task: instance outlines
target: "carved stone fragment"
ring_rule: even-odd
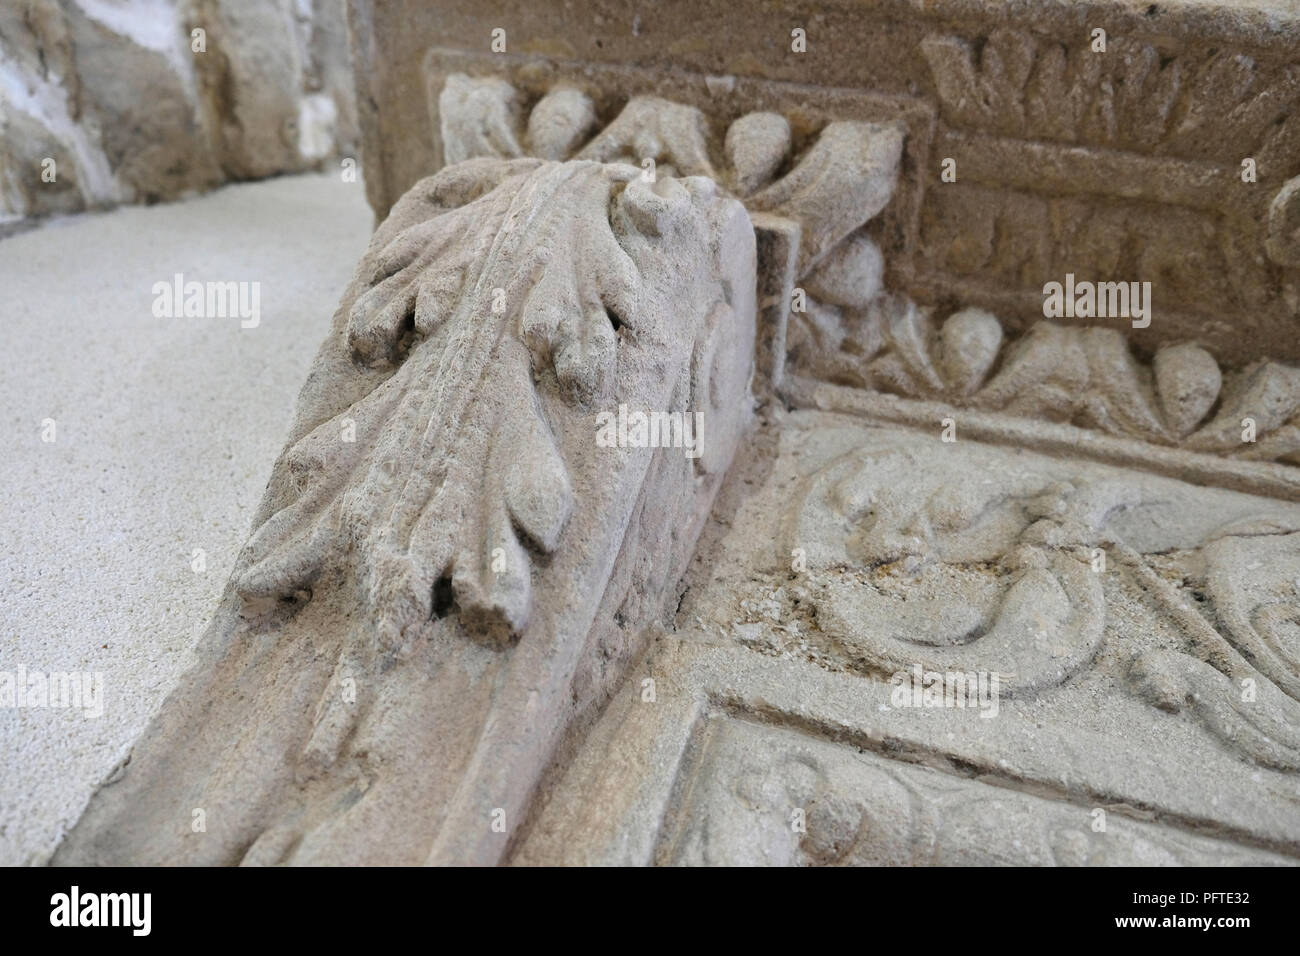
[[[824,14],[869,54],[826,64],[817,75],[686,44],[663,63],[602,17],[589,36],[556,36],[536,9],[511,11],[531,31],[528,52],[466,49],[458,33],[480,10],[457,2],[412,40],[406,7],[357,2],[353,18],[366,97],[367,190],[381,220],[303,388],[293,428],[197,665],[61,846],[56,863],[808,865],[1279,865],[1300,860],[1300,352],[1292,327],[1300,286],[1296,248],[1300,21],[1109,4],[1112,45],[1103,58],[1061,11],[989,11],[953,0]],[[195,807],[209,820],[204,840],[187,830]]]
[[[297,422],[200,663],[164,708],[119,778],[99,792],[55,862],[216,863],[496,862],[504,856],[555,748],[610,691],[668,601],[749,415],[749,385],[754,353],[755,236],[743,207],[703,178],[641,180],[638,168],[585,161],[472,159],[417,184],[375,234],[301,397]],[[597,416],[628,407],[700,422],[694,448],[598,443]],[[200,802],[210,822],[206,840],[188,840],[185,821]]]

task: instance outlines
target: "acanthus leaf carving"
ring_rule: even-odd
[[[287,594],[310,587],[326,562],[347,560],[374,616],[382,648],[401,648],[433,617],[438,581],[448,578],[458,606],[521,633],[528,622],[530,551],[554,552],[574,505],[574,489],[553,430],[561,409],[605,409],[614,399],[619,340],[658,337],[642,316],[641,274],[625,248],[643,234],[660,243],[685,241],[683,212],[693,200],[693,191],[670,178],[652,187],[633,168],[578,160],[565,164],[479,159],[447,170],[416,186],[395,217],[412,223],[391,235],[380,234],[368,261],[370,285],[350,307],[346,335],[359,363],[396,370],[370,394],[299,440],[285,458],[301,494],[254,534],[238,586],[250,598]],[[731,335],[738,320],[730,308],[724,317],[705,311],[705,336]],[[340,441],[345,419],[355,423],[356,441]],[[719,385],[728,396],[747,382]],[[729,348],[714,343],[704,361]]]

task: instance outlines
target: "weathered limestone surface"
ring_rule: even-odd
[[[233,179],[246,179],[312,168],[327,156],[356,156],[358,133],[342,0],[254,2],[250,0],[152,0],[144,4],[99,0],[18,0],[0,9],[0,225],[50,213],[176,198]],[[194,29],[204,30],[203,50],[194,49]]]
[[[758,58],[789,49],[788,30],[710,12],[642,21],[627,3],[592,1],[593,31],[565,41],[539,11],[449,3],[438,22],[405,4],[354,4],[370,196],[382,222],[304,387],[296,424],[199,665],[60,849],[56,862],[1295,864],[1300,851],[1300,406],[1292,223],[1296,14],[1270,6],[988,5],[972,1],[837,3],[806,26],[833,50],[808,86],[807,62]],[[1045,318],[1044,285],[1069,271],[1081,281],[1151,281],[1150,317]],[[704,415],[700,454],[597,440],[599,415],[621,407]],[[1100,16],[1114,44],[1101,62],[1082,39]],[[487,51],[496,10],[521,47]],[[1240,178],[1242,148],[1257,162],[1257,181]],[[959,176],[944,183],[939,160],[953,155]]]
[[[433,8],[416,0],[354,5],[368,194],[378,214],[440,162],[436,108],[411,90],[413,75],[443,71],[450,56],[460,54],[459,72],[514,77],[527,101],[537,95],[516,74],[563,63],[565,80],[593,97],[598,120],[608,123],[622,106],[609,92],[635,82],[638,91],[707,106],[707,132],[721,156],[727,129],[739,112],[766,109],[749,98],[756,86],[774,97],[785,83],[799,87],[797,112],[787,115],[797,149],[819,113],[850,95],[875,99],[882,112],[926,117],[912,124],[896,223],[880,234],[891,288],[946,313],[974,305],[998,314],[1016,336],[1041,316],[1041,284],[1070,272],[1085,281],[1149,279],[1158,313],[1149,328],[1130,330],[1123,319],[1099,323],[1124,331],[1145,352],[1190,336],[1234,366],[1262,358],[1300,360],[1300,342],[1291,332],[1300,301],[1294,222],[1300,161],[1300,9],[1287,0],[1157,3],[1140,0],[1004,2],[1000,0],[829,0],[805,11],[762,0],[741,5],[669,0],[649,12],[636,0],[574,0],[560,16],[548,7],[503,0],[448,0]],[[1106,30],[1107,52],[1092,53],[1092,29]],[[505,30],[506,53],[491,52],[492,29]],[[943,158],[956,160],[956,182],[940,180]],[[805,30],[806,53],[791,50],[794,28]],[[1255,160],[1256,182],[1242,182],[1242,161]]]
[[[1296,579],[1300,566],[1300,507],[1103,466],[868,425],[848,416],[796,411],[767,421],[730,476],[690,574],[678,614],[633,675],[655,680],[654,703],[633,678],[611,705],[550,800],[520,853],[520,862],[621,863],[1257,864],[1290,862],[1300,844],[1295,772],[1300,766],[1300,706],[1294,698]],[[927,671],[1011,673],[993,717],[977,709],[899,706],[889,676],[919,664]],[[1243,703],[1235,685],[1249,677],[1261,691],[1255,703]],[[796,809],[807,816],[805,833],[790,826]],[[1105,571],[1094,571],[1094,548],[1106,553]],[[1098,808],[1107,814],[1105,831],[1094,828]],[[807,566],[793,569],[800,548]]]
[[[274,473],[261,518],[204,647],[205,660],[171,698],[116,780],[102,788],[55,862],[358,863],[491,863],[502,859],[554,754],[608,696],[642,646],[646,626],[669,602],[747,419],[754,348],[754,236],[745,209],[705,178],[643,180],[634,166],[478,158],[453,166],[414,187],[376,234],[303,391],[290,444]],[[704,412],[706,453],[692,459],[678,449],[597,446],[594,415],[620,407]],[[206,833],[191,833],[193,810],[205,810]]]

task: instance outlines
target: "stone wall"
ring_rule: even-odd
[[[223,182],[307,170],[332,157],[356,156],[358,136],[343,0],[18,0],[0,6],[0,230],[43,215],[107,207],[121,203],[165,201],[212,188]]]

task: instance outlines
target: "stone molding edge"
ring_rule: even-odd
[[[884,759],[899,766],[926,766],[965,786],[971,763],[978,764],[981,780],[998,780],[1001,793],[1034,794],[1067,806],[1080,799],[1077,787],[1062,785],[1059,769],[1044,762],[1008,773],[994,752],[973,760],[971,752],[936,753],[929,741],[908,735],[883,708],[861,706],[863,687],[805,661],[771,661],[744,649],[695,644],[674,636],[660,639],[642,665],[659,675],[663,701],[648,717],[636,704],[636,686],[624,685],[593,732],[587,751],[567,772],[513,859],[517,864],[536,865],[560,859],[567,864],[650,865],[661,861],[665,841],[694,771],[699,733],[713,718],[722,717],[795,732]],[[1089,757],[1086,776],[1098,781],[1093,800],[1116,806],[1122,816],[1156,825],[1169,834],[1194,834],[1293,859],[1300,857],[1300,841],[1293,828],[1284,835],[1270,834],[1251,818],[1267,818],[1267,802],[1231,810],[1232,820],[1210,817],[1194,808],[1197,801],[1209,801],[1209,792],[1198,793],[1179,806],[1152,814],[1132,810],[1160,805],[1143,781],[1117,772]],[[580,793],[609,793],[610,768],[635,763],[649,767],[637,788],[621,791],[596,809],[573,797]],[[1141,758],[1172,769],[1182,757],[1174,753],[1144,751]],[[652,833],[626,837],[629,821],[648,817],[656,822]],[[1061,741],[1078,740],[1078,728],[1053,728],[1045,731]],[[887,703],[889,684],[878,684],[867,691]],[[1094,739],[1099,753],[1115,744]],[[822,710],[807,706],[810,699],[822,702]],[[789,680],[790,671],[799,673],[800,681]],[[1088,753],[1080,748],[1066,747],[1072,753]]]
[[[780,394],[792,408],[841,413],[881,423],[902,425],[934,433],[937,441],[945,418],[954,419],[959,435],[993,444],[1085,458],[1107,464],[1137,469],[1202,485],[1212,486],[1279,499],[1300,501],[1300,469],[1272,462],[1231,459],[1154,444],[1142,440],[1115,436],[1070,425],[963,408],[940,401],[910,399],[865,389],[829,383],[795,374],[786,377]]]
[[[911,301],[882,292],[883,256],[867,230],[879,230],[890,206],[915,199],[901,172],[909,142],[898,147],[899,162],[860,163],[866,145],[892,127],[905,137],[922,113],[891,125],[866,125],[822,115],[822,129],[810,126],[800,154],[781,115],[726,103],[730,121],[722,161],[710,155],[722,117],[677,102],[635,94],[637,83],[649,83],[651,71],[630,71],[619,88],[599,91],[602,112],[615,117],[601,125],[593,100],[567,77],[574,68],[534,57],[518,57],[506,71],[528,87],[525,93],[496,73],[472,77],[449,68],[483,65],[483,56],[432,49],[425,60],[428,97],[443,151],[456,160],[481,154],[618,159],[643,153],[684,166],[686,172],[718,178],[750,206],[759,252],[759,370],[780,390],[790,352],[803,350],[800,375],[932,403],[949,401],[958,406],[1030,421],[1033,428],[1083,420],[1090,432],[1199,455],[1290,462],[1300,457],[1300,370],[1268,360],[1225,374],[1211,353],[1190,341],[1160,348],[1150,368],[1137,361],[1119,330],[1039,323],[1008,344],[1001,320],[979,309],[958,310],[936,331]],[[1286,493],[1292,482],[1233,467],[1220,480]],[[792,336],[793,313],[784,306],[803,284],[810,294],[803,326],[813,333]],[[885,197],[826,227],[819,216],[835,218],[856,190]],[[839,165],[858,175],[814,182],[800,170]],[[720,78],[676,78],[678,91],[694,86],[697,99],[712,93]],[[1166,453],[1138,456],[1116,451],[1110,457],[1184,468]],[[866,130],[859,143],[831,135],[855,126]],[[897,99],[886,99],[876,109],[903,108]],[[1202,463],[1189,469],[1198,475],[1214,472]],[[923,405],[912,417],[918,420],[934,409]],[[910,208],[893,214],[906,219],[916,212]],[[818,150],[830,159],[817,166]],[[863,102],[844,102],[859,111]]]

